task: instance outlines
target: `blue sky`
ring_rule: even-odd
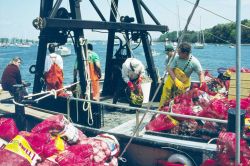
[[[34,39],[38,39],[39,31],[32,26],[32,20],[39,16],[40,4],[40,0],[2,0],[0,7],[0,37],[14,37]],[[143,0],[144,2],[154,14],[159,21],[163,25],[168,25],[171,31],[178,30],[177,3],[179,7],[180,21],[180,26],[182,30],[190,13],[193,7],[192,5],[188,3],[184,0]],[[236,14],[236,0],[200,0],[200,6],[212,11],[229,19],[235,20]],[[192,19],[191,23],[189,27],[190,30],[196,30],[200,29],[200,17],[201,19],[201,29],[209,28],[219,23],[225,23],[230,22],[221,18],[198,8],[195,13]],[[82,14],[82,18],[89,20],[100,20],[100,19],[90,4],[88,0],[82,0],[81,5]],[[119,5],[119,12],[120,16],[127,15],[134,16],[131,0],[120,0]],[[104,14],[105,17],[108,21],[109,15],[109,2],[112,0],[95,0],[96,3],[101,10]],[[250,0],[241,0],[242,4],[242,8],[241,13],[242,19],[250,19],[250,13],[248,12],[250,7]],[[96,32],[86,31],[85,36],[90,39],[107,39],[107,36]],[[145,23],[153,24],[152,20],[144,13]],[[69,8],[68,0],[64,0],[62,5],[66,8]],[[153,37],[158,37],[161,33],[153,33]],[[195,2],[195,0],[190,0],[188,1]]]

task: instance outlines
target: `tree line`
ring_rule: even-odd
[[[206,43],[216,43],[220,44],[231,43],[236,43],[236,24],[234,23],[228,23],[224,24],[219,24],[211,28],[203,30],[204,38]],[[245,19],[241,21],[241,25],[245,25],[240,28],[242,29],[241,36],[241,40],[242,44],[250,44],[250,20]],[[183,41],[194,43],[197,42],[199,33],[201,33],[198,31],[187,31],[187,32],[184,37]],[[165,34],[162,34],[158,39],[158,41],[163,42],[164,42],[166,38],[171,41],[177,41],[177,31],[173,31]],[[179,32],[179,37],[181,34],[181,32]]]

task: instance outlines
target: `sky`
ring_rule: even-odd
[[[14,37],[38,40],[39,30],[36,30],[32,25],[32,21],[39,16],[40,4],[40,0],[1,0],[0,7],[0,38],[5,37],[10,38]],[[183,29],[186,23],[188,17],[191,12],[193,5],[184,0],[142,0],[152,12],[162,25],[167,25],[171,31]],[[236,0],[200,0],[200,6],[217,14],[234,21],[236,17]],[[188,29],[191,30],[196,30],[210,28],[220,23],[228,23],[229,21],[214,15],[200,8],[198,8],[195,12]],[[101,20],[88,0],[82,0],[81,5],[81,10],[82,18],[86,20]],[[119,16],[134,16],[134,13],[132,4],[132,0],[120,0],[118,6]],[[104,17],[108,20],[111,0],[95,0],[96,4],[103,13]],[[241,19],[250,19],[250,14],[249,10],[250,6],[250,0],[241,0]],[[107,35],[91,31],[85,31],[85,37],[92,40],[107,40]],[[145,12],[144,13],[144,19],[147,24],[154,24]],[[69,5],[68,0],[63,0],[62,6],[69,10]],[[153,38],[159,37],[160,33],[152,33]],[[195,4],[195,0],[187,0]],[[179,19],[178,19],[178,7],[179,9]],[[179,27],[178,21],[180,19],[180,25]]]

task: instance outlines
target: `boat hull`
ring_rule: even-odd
[[[208,153],[212,154],[214,151],[210,149],[205,147],[206,143],[203,144],[205,149],[200,148],[192,148],[180,145],[178,145],[178,141],[185,141],[178,138],[172,138],[176,140],[177,144],[158,139],[158,141],[152,138],[148,137],[134,137],[131,143],[126,150],[122,157],[125,161],[120,160],[118,165],[125,166],[152,166],[156,165],[158,161],[167,161],[169,157],[175,154],[182,155],[186,157],[192,164],[192,166],[201,164],[204,158],[207,158],[206,154]],[[84,132],[88,137],[96,136],[98,134],[104,133],[108,133],[114,135],[117,139],[120,144],[120,154],[124,149],[131,138],[131,136],[126,135],[113,132],[105,131],[81,125],[75,124],[77,128]],[[29,115],[25,115],[24,120],[21,125],[17,123],[18,129],[25,128],[26,131],[29,131],[37,124],[44,120],[43,119]],[[2,117],[13,118],[17,122],[20,118],[17,114],[8,113],[1,116]]]

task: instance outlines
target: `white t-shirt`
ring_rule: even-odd
[[[123,79],[126,83],[130,81],[130,80],[134,80],[138,78],[139,75],[141,75],[145,74],[145,71],[144,66],[141,61],[138,60],[134,58],[129,58],[123,63],[122,68],[122,77]],[[131,62],[134,67],[134,72],[131,67]]]
[[[50,53],[52,54],[47,55],[45,61],[45,63],[44,72],[48,72],[50,69],[53,63],[56,63],[63,71],[63,61],[61,56],[55,53]]]

